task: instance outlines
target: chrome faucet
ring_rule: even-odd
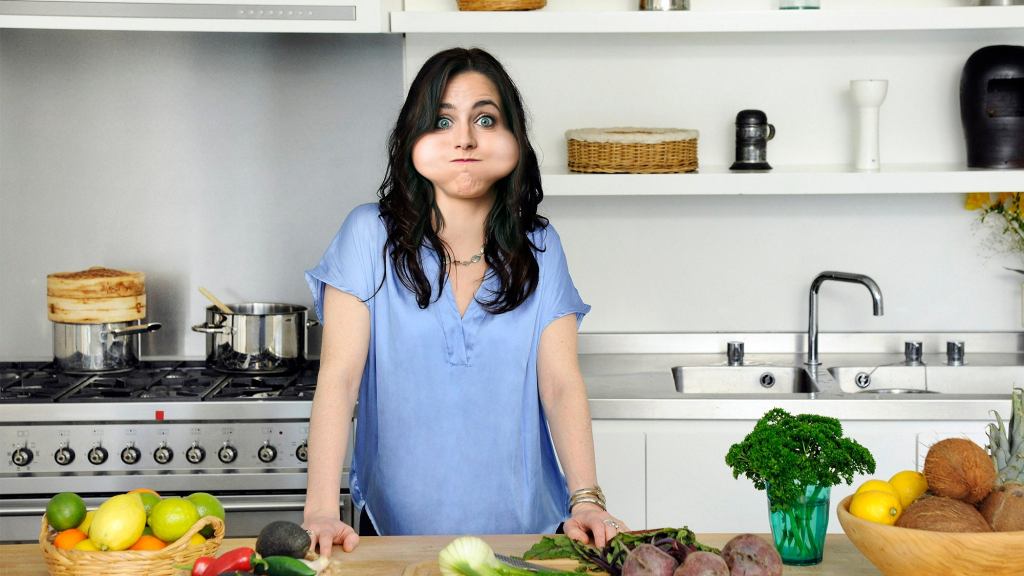
[[[818,357],[818,292],[820,287],[824,282],[829,280],[861,284],[869,289],[873,302],[873,315],[878,316],[883,315],[883,301],[880,289],[875,281],[866,275],[861,274],[831,271],[826,271],[817,275],[811,285],[809,295],[809,314],[807,342],[807,359],[805,364],[812,367],[820,365]]]

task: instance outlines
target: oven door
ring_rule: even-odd
[[[226,537],[256,537],[265,525],[273,521],[284,520],[301,524],[305,497],[305,492],[254,494],[215,494],[224,506],[226,514]],[[0,543],[37,542],[41,529],[41,520],[49,500],[45,498],[4,498],[0,503]],[[340,498],[340,513],[342,521],[350,525],[355,521],[350,493],[341,493]],[[108,496],[85,497],[86,507],[93,509],[99,506]]]

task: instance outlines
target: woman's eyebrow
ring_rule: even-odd
[[[474,109],[486,106],[492,106],[499,109],[501,108],[493,101],[489,99],[485,99],[476,102],[472,108]],[[442,102],[439,106],[440,109],[445,110],[454,110],[455,106],[450,103],[446,103]]]

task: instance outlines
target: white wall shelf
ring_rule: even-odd
[[[984,192],[1024,192],[1024,170],[976,170],[955,166],[933,165],[887,165],[879,172],[854,172],[847,166],[778,166],[767,172],[734,172],[725,167],[702,167],[697,173],[675,174],[590,174],[572,173],[565,170],[542,171],[545,196],[650,196],[813,195],[917,194]]]
[[[657,12],[637,11],[604,11],[598,12],[541,10],[529,12],[404,11],[391,13],[391,31],[403,33],[678,33],[882,31],[947,30],[1024,28],[1024,6],[997,7],[960,6],[952,7],[874,9],[849,9],[798,11],[765,10],[749,11],[692,11]]]

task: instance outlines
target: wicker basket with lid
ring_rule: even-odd
[[[520,11],[540,9],[546,6],[546,0],[458,0],[458,6],[461,11]]]
[[[697,150],[698,131],[686,129],[618,127],[614,128],[592,128],[568,130],[566,134],[568,149],[568,166],[571,171],[591,173],[675,173],[695,171],[698,167]]]
[[[141,272],[125,271],[101,267],[93,267],[83,271],[53,273],[47,276],[47,295],[48,317],[51,321],[75,324],[95,324],[134,321],[146,317],[145,275]]]

